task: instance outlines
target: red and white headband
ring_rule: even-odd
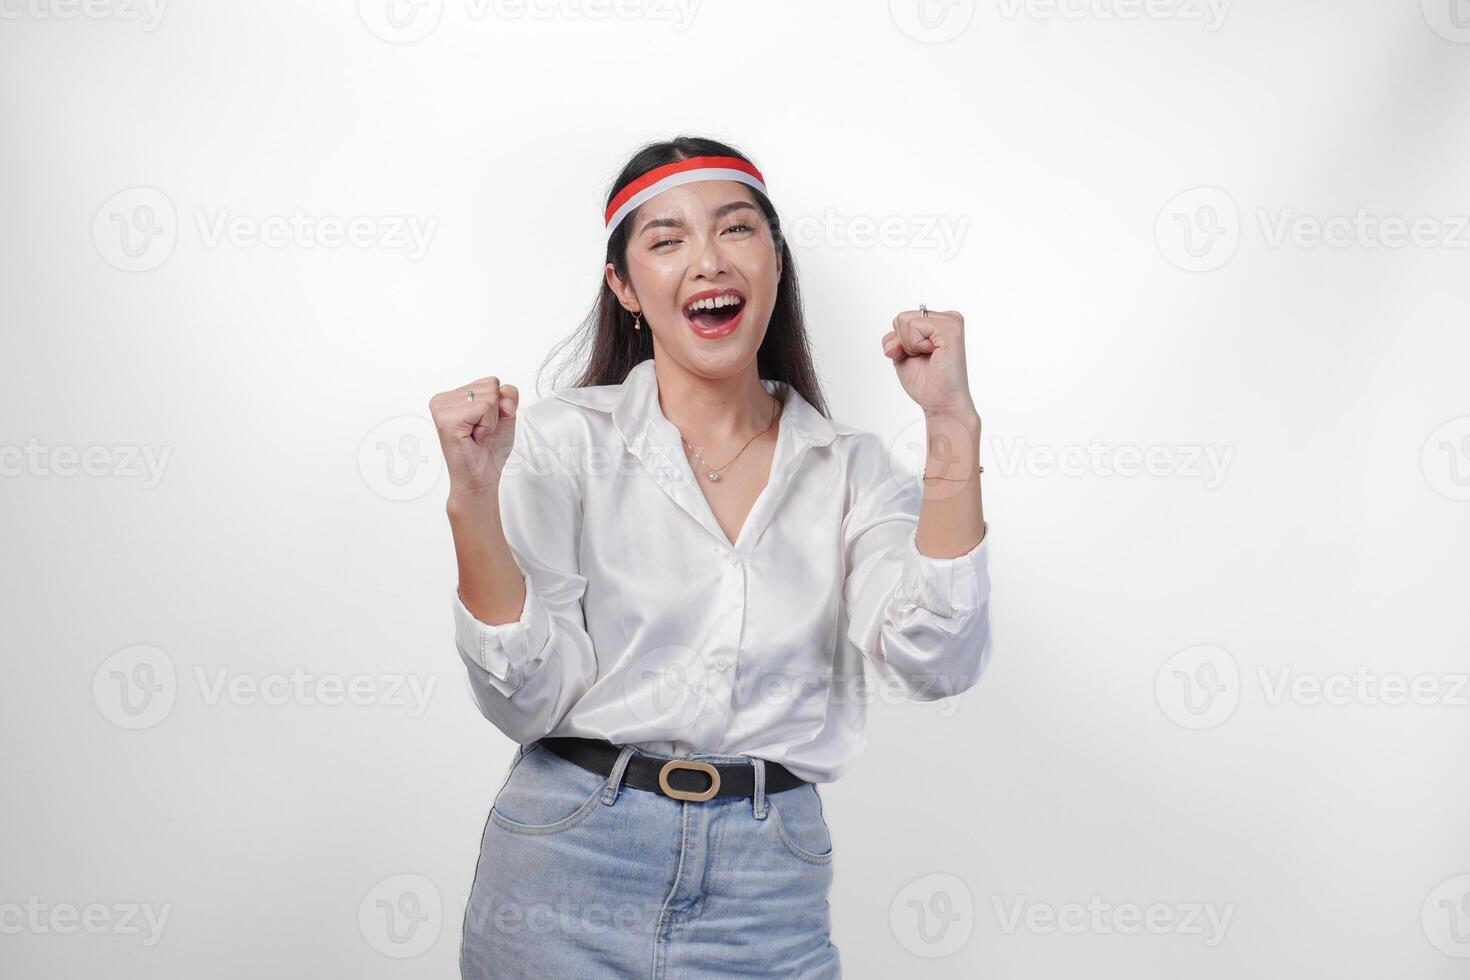
[[[650,170],[632,181],[616,194],[609,203],[605,213],[606,232],[610,237],[620,223],[646,201],[671,188],[696,181],[711,180],[731,180],[740,182],[768,194],[760,171],[742,158],[727,156],[699,156],[667,164]]]

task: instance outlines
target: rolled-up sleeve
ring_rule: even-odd
[[[988,526],[973,549],[956,557],[936,558],[920,553],[916,541],[919,509],[922,503],[922,485],[917,475],[909,475],[890,458],[891,469],[857,498],[843,523],[844,556],[847,570],[843,593],[847,617],[847,636],[885,676],[901,685],[910,700],[931,701],[958,694],[974,686],[990,661],[992,646],[989,613]]]
[[[588,581],[579,573],[578,544],[581,531],[581,500],[577,482],[523,412],[518,419],[515,441],[502,473],[498,496],[505,536],[525,582],[525,601],[518,620],[493,626],[477,620],[465,606],[456,588],[452,591],[456,646],[469,675],[470,686],[480,712],[510,738],[522,745],[550,733],[595,681],[597,669],[592,642],[586,630],[582,602]]]

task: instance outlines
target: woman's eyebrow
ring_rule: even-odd
[[[640,235],[649,229],[662,227],[681,228],[685,226],[681,218],[675,217],[651,219],[642,225],[638,233]],[[716,208],[711,218],[718,220],[728,214],[741,209],[749,209],[754,210],[754,205],[746,201],[734,201]]]

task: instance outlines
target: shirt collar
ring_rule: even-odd
[[[630,450],[639,453],[651,437],[664,443],[670,435],[678,446],[677,430],[664,416],[658,402],[654,359],[648,358],[632,367],[621,384],[561,389],[552,393],[566,401],[610,413],[614,423]],[[779,427],[808,445],[823,446],[832,443],[836,433],[832,423],[818,411],[789,382],[761,379],[761,383],[770,394],[782,399],[784,407],[778,422]]]

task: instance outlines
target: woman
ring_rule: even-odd
[[[606,268],[590,324],[593,350],[581,379],[519,412],[519,390],[492,375],[430,400],[452,482],[447,508],[457,554],[456,641],[481,713],[520,745],[490,809],[461,936],[463,977],[839,977],[839,953],[829,939],[832,844],[816,784],[836,779],[862,750],[866,703],[886,693],[923,701],[953,695],[974,684],[990,657],[985,535],[977,462],[981,422],[968,389],[961,315],[923,309],[901,312],[880,343],[904,390],[923,409],[929,457],[922,482],[902,467],[876,436],[828,419],[807,346],[793,261],[760,173],[739,151],[709,139],[681,138],[644,147],[625,165],[608,198]],[[865,685],[865,661],[883,678],[876,691]]]

